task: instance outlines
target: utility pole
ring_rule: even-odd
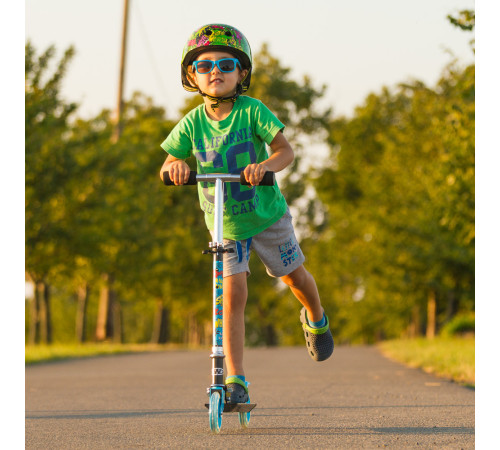
[[[124,0],[124,9],[122,33],[121,53],[120,64],[119,80],[118,89],[118,97],[116,115],[116,120],[114,132],[112,138],[113,143],[116,143],[119,139],[121,135],[122,131],[122,121],[123,99],[123,93],[125,69],[126,46],[127,42],[128,16],[129,4],[129,0]]]
[[[121,337],[118,333],[121,328],[120,317],[120,306],[116,298],[115,291],[113,286],[114,276],[112,273],[102,273],[103,279],[100,294],[96,330],[95,337],[97,341],[104,341],[111,338],[115,341],[120,341]],[[111,140],[112,143],[117,143],[122,133],[123,88],[124,84],[125,65],[128,19],[129,0],[124,0],[124,9],[121,50],[118,95],[115,126]]]

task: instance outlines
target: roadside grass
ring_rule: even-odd
[[[88,343],[84,344],[63,344],[41,345],[31,345],[25,346],[25,364],[28,365],[45,362],[72,359],[76,359],[106,355],[147,352],[170,351],[182,349],[187,349],[186,347],[173,344],[167,344],[163,345],[155,344],[125,344],[103,343]]]
[[[433,339],[420,338],[384,341],[376,345],[384,355],[392,359],[403,363],[411,367],[418,368],[441,377],[447,378],[464,385],[471,387],[475,386],[475,337],[437,337]]]

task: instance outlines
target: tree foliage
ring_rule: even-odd
[[[475,28],[475,10],[461,10],[456,17],[450,14],[446,17],[452,25],[459,28],[463,31],[472,32]],[[471,39],[470,44],[473,51],[475,51],[475,39]]]
[[[26,241],[29,252],[28,271],[34,281],[43,281],[63,258],[69,236],[65,232],[65,223],[66,217],[63,210],[66,196],[65,189],[73,169],[74,159],[70,153],[66,151],[67,134],[69,127],[69,119],[76,109],[76,104],[67,104],[60,99],[60,91],[62,80],[68,64],[74,53],[73,48],[68,49],[54,71],[49,73],[49,64],[55,53],[54,47],[49,48],[37,58],[35,49],[29,41],[25,49],[25,84],[26,160]],[[65,239],[64,243],[58,239]]]
[[[69,120],[77,107],[74,103],[67,104],[60,97],[61,83],[69,62],[74,54],[72,47],[68,49],[52,72],[50,65],[55,53],[54,47],[50,47],[38,57],[32,42],[27,42],[25,49],[25,115],[26,127],[25,154],[26,160],[25,183],[25,209],[26,231],[27,276],[32,280],[36,288],[31,310],[31,332],[29,338],[30,342],[52,342],[50,295],[48,279],[65,270],[63,261],[70,256],[68,252],[71,245],[71,237],[67,227],[67,215],[65,211],[66,188],[74,165],[74,159],[66,150],[66,145]]]
[[[458,17],[455,17],[449,14],[447,17],[450,23],[455,26],[458,27],[464,31],[473,31],[475,27],[475,10],[461,10],[458,15]]]
[[[321,276],[323,284],[334,282],[332,305],[345,325],[339,332],[343,338],[370,341],[377,337],[397,336],[414,328],[417,333],[425,323],[427,299],[437,298],[439,321],[443,323],[459,310],[471,310],[474,301],[474,65],[462,70],[450,65],[434,90],[418,82],[400,85],[396,90],[384,88],[380,94],[370,94],[351,120],[339,119],[332,122],[330,136],[332,166],[318,172],[314,185],[325,207],[327,222],[316,231],[315,243],[310,247],[319,271],[329,271]],[[354,322],[348,318],[354,315],[363,319]]]

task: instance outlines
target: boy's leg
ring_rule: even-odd
[[[290,214],[288,210],[281,219],[264,231],[253,237],[252,245],[256,252],[264,263],[269,275],[279,278],[290,287],[293,293],[303,306],[300,317],[308,351],[311,357],[317,361],[323,361],[331,356],[334,346],[333,338],[330,330],[328,317],[324,314],[315,280],[311,274],[303,266],[305,258],[295,236]]]
[[[323,361],[329,358],[333,352],[334,348],[334,341],[329,326],[329,322],[322,308],[316,284],[314,278],[302,265],[289,274],[281,277],[281,278],[291,289],[294,294],[304,307],[301,312],[300,319],[302,323],[308,352],[314,361]]]
[[[223,338],[224,351],[226,356],[225,360],[228,375],[245,375],[243,367],[243,354],[245,334],[245,327],[244,314],[247,298],[247,272],[242,272],[224,278],[223,325],[224,329]]]
[[[312,275],[302,265],[289,274],[279,278],[290,287],[293,293],[303,306],[306,308],[308,317],[311,321],[315,322],[320,321],[323,317],[323,310],[315,281]]]

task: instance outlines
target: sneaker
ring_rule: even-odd
[[[229,403],[249,403],[248,384],[235,377],[228,377],[225,382],[227,390],[226,391],[226,401]]]
[[[325,314],[326,324],[323,328],[312,328],[307,321],[307,313],[305,308],[303,307],[301,311],[300,318],[304,332],[308,352],[312,359],[316,361],[323,361],[329,358],[333,352],[334,348],[334,341],[330,330],[328,317]]]

